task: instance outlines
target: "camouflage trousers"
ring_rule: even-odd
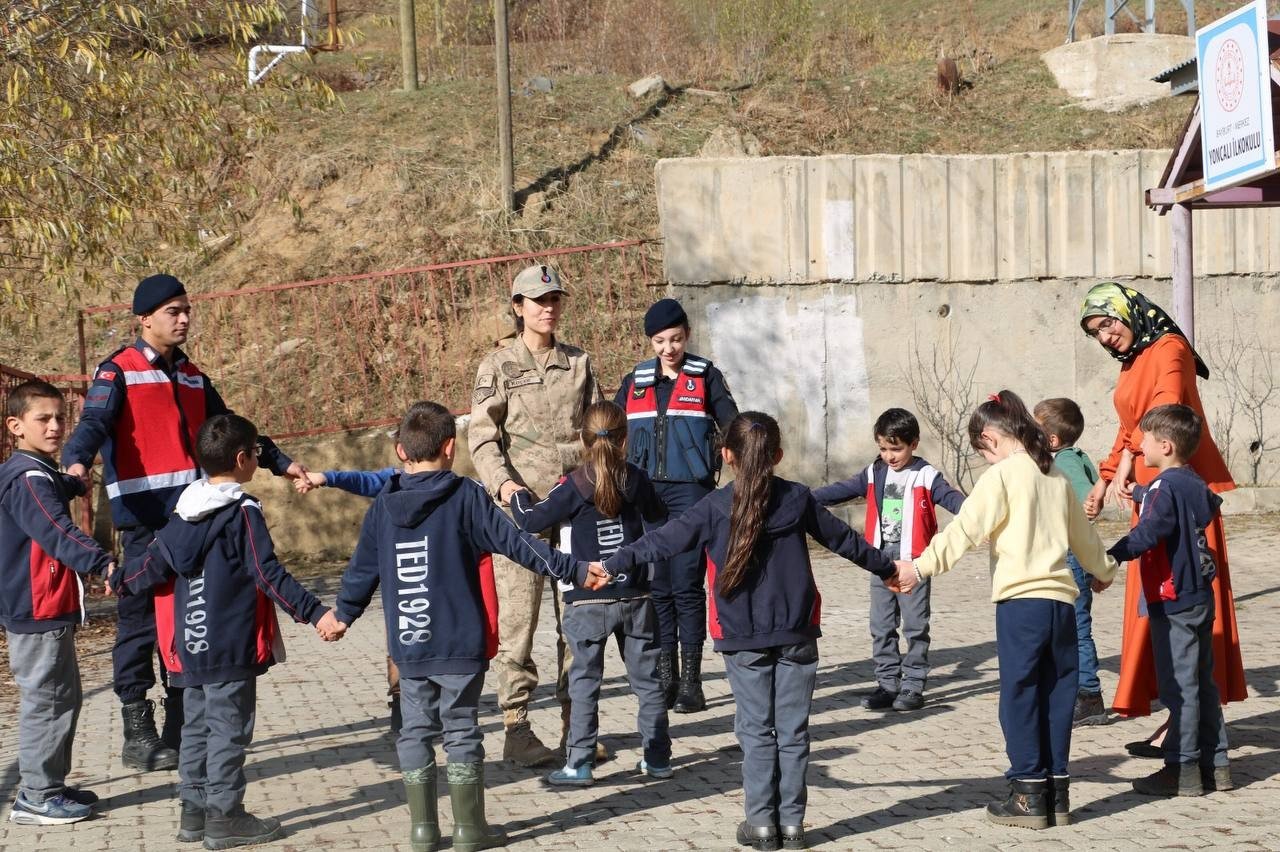
[[[556,697],[562,707],[569,705],[568,674],[572,658],[562,632],[562,604],[554,580],[535,573],[495,553],[493,557],[495,579],[499,610],[499,646],[492,666],[496,674],[499,706],[504,712],[526,708],[538,683],[538,668],[532,657],[532,646],[537,627],[544,588],[550,583],[556,621],[557,645],[557,664]]]

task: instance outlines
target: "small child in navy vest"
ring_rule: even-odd
[[[758,412],[743,412],[732,421],[726,433],[722,457],[735,471],[735,481],[711,493],[683,514],[591,567],[593,580],[601,569],[614,578],[639,564],[662,560],[689,550],[705,551],[708,560],[709,624],[716,650],[722,654],[735,702],[735,731],[742,747],[745,817],[735,835],[738,843],[760,850],[805,848],[804,823],[807,796],[806,775],[810,743],[808,721],[816,679],[821,602],[812,572],[806,536],[882,578],[894,577],[894,564],[821,506],[806,486],[776,477],[772,471],[782,457],[780,430],[774,418]]]
[[[571,710],[565,766],[545,777],[551,785],[588,786],[593,783],[593,763],[598,733],[598,704],[604,670],[604,652],[610,637],[618,637],[632,690],[639,701],[638,725],[644,752],[637,771],[655,779],[672,777],[667,709],[657,672],[660,647],[654,606],[650,598],[651,566],[642,564],[596,592],[579,586],[563,586],[563,632],[573,654],[568,686]],[[666,510],[644,470],[626,461],[627,414],[613,402],[601,401],[588,406],[582,421],[583,463],[534,506],[526,491],[516,492],[511,502],[513,516],[521,528],[534,533],[567,521],[570,525],[571,547],[574,556],[596,563],[642,536],[647,524],[665,520]]]
[[[1206,790],[1228,790],[1234,787],[1229,769],[1227,735],[1213,671],[1214,578],[1218,569],[1204,531],[1219,510],[1222,501],[1186,463],[1195,452],[1201,437],[1201,420],[1191,407],[1171,403],[1150,409],[1140,420],[1142,461],[1159,472],[1149,485],[1132,487],[1132,498],[1142,504],[1137,525],[1108,551],[1120,561],[1138,559],[1143,596],[1150,622],[1150,635],[1160,700],[1170,711],[1169,727],[1164,740],[1164,768],[1132,783],[1138,793],[1160,796],[1200,795]]]
[[[928,545],[938,528],[935,505],[957,514],[965,496],[947,483],[941,473],[914,453],[920,441],[920,428],[916,417],[902,408],[891,408],[882,413],[873,426],[880,457],[854,477],[814,490],[814,496],[826,507],[859,498],[866,498],[865,539],[892,560],[914,560]],[[894,592],[875,577],[871,578],[869,623],[877,687],[860,701],[864,709],[912,711],[921,709],[929,667],[931,584],[926,581],[910,595]],[[905,657],[899,650],[899,624],[907,645]]]
[[[540,574],[567,581],[585,582],[587,565],[553,549],[535,537],[519,530],[476,482],[452,473],[456,434],[455,418],[445,407],[433,402],[416,402],[401,420],[395,448],[405,472],[392,475],[365,516],[358,545],[343,576],[337,607],[340,633],[364,613],[376,591],[381,587],[388,651],[400,672],[402,725],[396,745],[411,816],[410,844],[415,852],[437,849],[440,839],[436,793],[435,739],[442,736],[454,819],[453,849],[468,852],[505,845],[505,834],[489,826],[484,814],[483,742],[477,715],[485,671],[497,649],[497,602],[491,554],[496,552]]]
[[[0,467],[0,623],[5,629],[11,670],[21,698],[16,721],[18,790],[8,819],[20,825],[64,825],[91,817],[97,798],[92,792],[65,786],[83,696],[73,633],[83,617],[83,575],[100,574],[113,568],[111,557],[73,524],[68,508],[70,498],[84,492],[80,479],[60,473],[54,458],[66,427],[63,394],[45,381],[29,380],[11,389],[7,401],[6,426],[15,444],[15,451]]]
[[[205,476],[183,489],[170,520],[160,530],[143,555],[114,576],[112,585],[128,594],[154,593],[158,647],[172,686],[183,688],[184,722],[179,753],[180,828],[177,839],[183,842],[203,841],[207,849],[224,849],[273,841],[284,834],[279,819],[254,817],[242,805],[246,791],[245,756],[255,727],[257,678],[285,657],[276,606],[300,623],[310,623],[326,639],[338,627],[333,615],[314,594],[302,587],[277,559],[260,504],[242,490],[258,470],[258,432],[252,423],[237,414],[223,414],[206,419],[197,435],[195,453]]]

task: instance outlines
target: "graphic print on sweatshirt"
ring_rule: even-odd
[[[396,542],[397,602],[397,638],[400,644],[406,646],[429,642],[433,632],[429,629],[431,622],[428,580],[429,572],[429,537],[424,535],[421,540]]]

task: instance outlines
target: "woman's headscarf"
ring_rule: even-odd
[[[1134,336],[1134,344],[1124,354],[1105,346],[1112,357],[1123,362],[1130,361],[1165,334],[1176,334],[1185,340],[1186,336],[1175,322],[1164,310],[1137,291],[1114,282],[1096,284],[1087,292],[1081,311],[1080,322],[1082,329],[1089,318],[1101,316],[1110,317],[1120,321],[1130,328]],[[1209,375],[1208,367],[1193,348],[1197,376],[1208,379]]]

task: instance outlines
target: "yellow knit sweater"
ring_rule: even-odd
[[[936,536],[915,562],[921,576],[930,577],[948,571],[970,549],[989,539],[993,602],[1017,598],[1045,598],[1072,604],[1079,592],[1065,557],[1069,549],[1088,573],[1107,582],[1114,578],[1117,568],[1086,516],[1067,478],[1054,467],[1046,476],[1025,452],[1017,452],[992,466],[982,475],[952,522]]]

